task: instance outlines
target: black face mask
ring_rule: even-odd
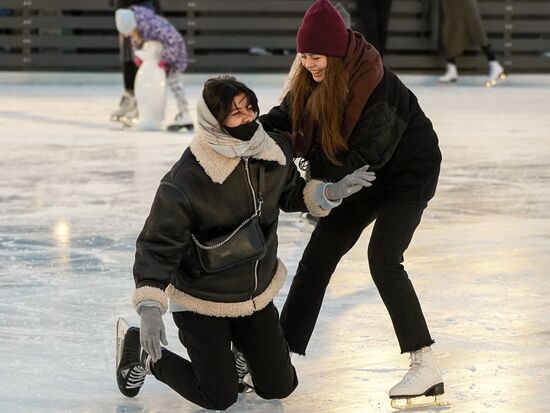
[[[225,130],[233,137],[240,140],[245,141],[249,141],[257,130],[259,126],[258,122],[253,121],[248,123],[247,123],[234,127],[230,127],[224,126]]]

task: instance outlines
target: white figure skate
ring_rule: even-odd
[[[134,53],[143,61],[137,72],[135,82],[134,89],[139,115],[136,124],[136,128],[144,130],[160,130],[162,122],[164,118],[166,103],[166,73],[158,64],[160,59],[163,46],[160,42],[154,41],[149,41],[144,44],[142,48]]]
[[[496,85],[498,80],[503,80],[507,77],[502,66],[497,60],[493,60],[489,62],[489,68],[488,77],[486,83],[486,87],[490,88]]]
[[[456,65],[452,63],[447,63],[446,68],[446,73],[442,76],[437,79],[441,83],[447,83],[456,82],[458,79],[458,73]]]
[[[114,111],[111,115],[111,120],[115,122],[121,122],[125,123],[125,119],[137,117],[137,106],[135,96],[127,91],[125,91],[121,98],[118,109]]]
[[[410,353],[411,361],[410,369],[405,375],[402,380],[389,391],[389,396],[391,400],[391,404],[394,409],[405,409],[432,406],[440,406],[448,404],[439,399],[444,392],[444,384],[440,370],[431,351],[431,347],[426,347],[414,352]],[[434,402],[413,402],[413,399],[422,396],[435,396]],[[405,400],[405,403],[399,403],[399,400]]]
[[[176,116],[173,122],[169,126],[168,124],[167,130],[174,132],[180,131],[184,129],[188,131],[193,131],[194,127],[192,119],[188,112],[179,112]]]

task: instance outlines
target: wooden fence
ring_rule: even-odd
[[[258,72],[282,72],[287,70],[295,52],[295,34],[305,10],[312,4],[312,0],[161,0],[164,14],[181,32],[187,41],[191,72]],[[113,0],[0,0],[0,70],[95,71],[108,71],[119,70],[117,33],[114,27]],[[550,0],[478,0],[489,38],[499,58],[510,72],[550,72]],[[385,63],[396,70],[422,71],[441,70],[443,62],[440,56],[430,48],[430,23],[423,17],[421,0],[394,0]],[[486,63],[478,50],[471,50],[457,62],[463,70],[486,71]],[[340,0],[351,12],[353,21],[354,1]]]

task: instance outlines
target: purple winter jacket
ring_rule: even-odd
[[[183,38],[177,29],[167,20],[164,17],[157,15],[149,9],[141,6],[131,6],[130,9],[134,12],[138,30],[144,42],[152,40],[161,42],[163,45],[163,50],[160,58],[169,64],[169,74],[176,72],[184,72],[187,66],[187,53],[185,44]],[[134,51],[137,47],[134,41],[132,41]]]

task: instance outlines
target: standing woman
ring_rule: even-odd
[[[495,85],[497,80],[505,77],[503,66],[497,60],[486,35],[477,2],[476,0],[439,0],[440,2],[442,20],[441,35],[441,39],[446,62],[446,73],[439,78],[439,82],[444,83],[454,82],[458,80],[458,72],[456,64],[456,59],[461,56],[468,47],[473,46],[480,47],[488,61],[488,72],[486,84],[489,87]]]
[[[403,256],[421,219],[422,213],[435,192],[440,169],[441,155],[436,134],[429,119],[423,113],[414,94],[387,68],[382,65],[379,54],[360,34],[347,29],[339,14],[328,0],[318,0],[307,10],[297,35],[297,48],[302,63],[293,80],[290,91],[281,104],[259,119],[267,131],[278,130],[289,133],[297,156],[307,161],[310,178],[334,182],[367,163],[376,174],[376,180],[371,187],[363,189],[347,199],[328,216],[320,219],[302,256],[281,316],[286,338],[292,352],[304,355],[318,316],[326,288],[339,261],[354,245],[365,228],[375,221],[368,249],[370,272],[388,310],[402,351],[411,353],[411,368],[400,383],[390,390],[390,398],[402,398],[443,393],[443,379],[431,351],[432,340],[413,286],[403,266]]]

